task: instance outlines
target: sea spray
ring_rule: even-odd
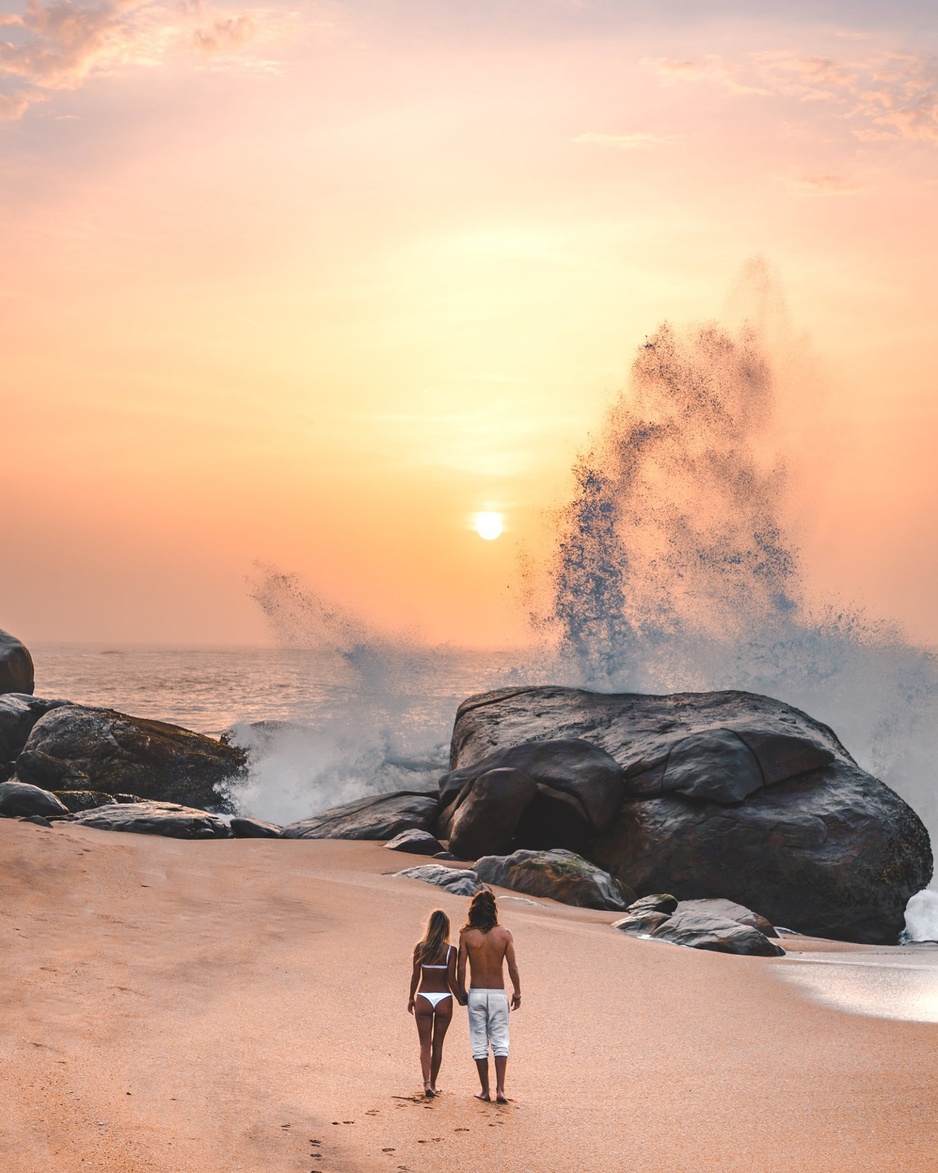
[[[798,707],[832,726],[862,767],[882,778],[917,810],[934,838],[938,825],[934,762],[938,761],[938,662],[932,653],[911,646],[895,626],[868,618],[860,609],[810,597],[797,546],[786,523],[793,490],[784,461],[773,450],[770,425],[779,384],[766,332],[745,322],[734,333],[714,323],[683,332],[666,323],[639,349],[628,385],[609,410],[594,441],[575,463],[573,497],[551,517],[553,541],[534,586],[532,620],[556,658],[552,672],[557,681],[608,691],[672,692],[735,688],[768,694]]]

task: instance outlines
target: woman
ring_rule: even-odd
[[[414,948],[412,977],[407,1011],[415,1016],[420,1042],[420,1052],[425,1094],[429,1099],[438,1094],[436,1083],[441,1063],[443,1042],[452,1017],[453,1007],[453,995],[456,990],[456,949],[449,943],[450,921],[445,912],[436,909],[429,917],[423,939]]]

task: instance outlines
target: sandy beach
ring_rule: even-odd
[[[467,903],[418,882],[387,875],[415,861],[376,844],[341,841],[225,841],[194,843],[61,826],[50,830],[4,819],[0,824],[3,1031],[0,1167],[13,1173],[59,1170],[289,1173],[472,1173],[573,1170],[933,1170],[938,1149],[936,1025],[856,1016],[815,1004],[777,976],[777,962],[701,952],[629,939],[607,927],[616,916],[500,894],[502,919],[514,932],[524,988],[523,1008],[513,1017],[507,1108],[477,1103],[464,1011],[458,1009],[446,1045],[439,1100],[422,1099],[415,1026],[406,1011],[410,951],[431,908],[444,907],[458,929]],[[838,948],[802,940],[798,948]]]

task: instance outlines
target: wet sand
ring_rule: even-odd
[[[431,908],[444,907],[459,928],[467,902],[415,881],[384,875],[418,861],[369,843],[254,840],[196,843],[0,820],[0,994],[3,1000],[0,1054],[0,1168],[15,1173],[110,1171],[294,1173],[554,1173],[558,1171],[843,1170],[935,1170],[938,1147],[938,1025],[853,1015],[817,1004],[772,972],[772,961],[717,955],[628,939],[607,927],[616,916],[507,897],[501,901],[502,919],[514,932],[523,982],[523,1008],[513,1017],[507,1108],[478,1103],[463,1010],[457,1009],[446,1047],[439,1100],[422,1098],[415,1025],[406,1012],[410,951]],[[800,938],[799,949],[829,948]]]

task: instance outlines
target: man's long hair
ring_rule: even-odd
[[[450,935],[450,919],[443,910],[435,910],[429,916],[423,938],[415,948],[415,957],[418,963],[434,964],[443,962],[446,958],[447,949]]]
[[[463,931],[470,929],[478,929],[485,934],[498,925],[496,898],[489,889],[483,889],[472,898],[469,908],[468,919]]]

